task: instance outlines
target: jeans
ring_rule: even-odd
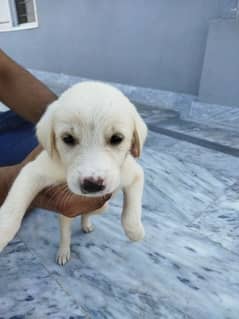
[[[7,111],[5,112],[0,112],[0,166],[5,166],[12,165],[16,164],[20,162],[36,147],[38,143],[35,134],[35,126],[31,123],[23,119],[15,113],[11,111]]]

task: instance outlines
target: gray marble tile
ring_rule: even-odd
[[[227,128],[230,128],[234,130],[239,131],[239,124],[238,126],[239,118],[239,107],[234,107],[203,103],[195,101],[192,104],[191,110],[188,117],[186,117],[190,120],[197,121],[204,123],[206,123],[209,125],[222,125]]]
[[[20,235],[30,248],[35,250],[45,267],[65,291],[77,298],[92,318],[186,318],[237,318],[239,309],[238,299],[239,289],[239,272],[238,255],[234,254],[202,235],[198,231],[186,229],[183,225],[179,226],[165,218],[159,218],[156,212],[145,217],[145,223],[147,235],[143,243],[130,243],[124,236],[120,227],[118,207],[111,206],[110,211],[104,216],[94,218],[96,228],[94,233],[84,235],[79,230],[79,221],[75,220],[73,229],[72,252],[72,259],[63,269],[53,262],[57,246],[56,226],[57,222],[55,216],[48,213],[37,213],[26,220]],[[32,232],[28,231],[31,226]]]
[[[146,88],[137,87],[116,83],[111,83],[123,91],[129,98],[137,103],[144,104],[148,106],[176,111],[180,114],[181,118],[192,121],[200,122],[203,124],[212,124],[226,127],[230,127],[235,130],[238,130],[239,108],[219,105],[208,104],[200,102],[196,96],[189,95],[185,94]],[[30,70],[33,74],[58,94],[60,94],[70,86],[78,82],[89,80],[81,77],[35,70]]]
[[[150,132],[147,138],[146,145],[150,151],[152,149],[160,155],[163,154],[175,158],[182,163],[189,163],[189,165],[194,165],[197,167],[205,169],[207,171],[225,184],[225,187],[229,186],[233,184],[238,180],[239,176],[239,172],[238,168],[239,162],[239,158],[227,155],[216,151],[183,141],[178,140],[173,138],[150,131]]]
[[[197,146],[197,145],[189,143],[182,141],[174,140],[173,138],[169,138],[165,136],[159,135],[158,141],[165,140],[165,147],[161,147],[157,146],[158,152],[166,153],[176,157],[183,162],[187,162],[195,164],[197,166],[205,168],[207,170],[214,176],[225,183],[228,187],[238,180],[239,176],[239,172],[238,168],[239,162],[239,158],[231,156],[212,150]],[[153,139],[152,139],[156,146],[156,138],[157,134],[155,134]],[[176,142],[172,144],[166,142],[166,140],[171,140]]]
[[[189,161],[177,158],[176,154],[172,155],[165,153],[160,154],[150,149],[146,149],[144,156],[141,161],[145,171],[145,204],[147,208],[152,211],[158,211],[159,216],[164,214],[167,218],[177,219],[177,223],[184,223],[187,221],[191,220],[196,216],[198,211],[205,209],[210,203],[223,194],[227,186],[224,179],[220,176],[213,172],[211,172],[205,168]],[[233,183],[234,178],[230,183]]]
[[[221,126],[204,123],[201,122],[187,121],[179,119],[174,120],[167,120],[163,122],[160,122],[155,126],[161,128],[165,128],[171,131],[184,134],[188,136],[198,138],[202,140],[220,144],[220,145],[232,147],[239,150],[238,142],[239,138],[239,132],[229,127],[226,128]]]
[[[15,315],[33,319],[56,318],[64,318],[123,319],[145,318],[150,319],[210,319],[238,319],[239,307],[238,299],[239,293],[238,219],[239,209],[237,202],[238,196],[239,158],[233,157],[159,134],[155,131],[150,131],[141,162],[145,170],[146,179],[143,206],[143,220],[146,231],[146,239],[139,243],[129,242],[123,232],[120,222],[122,199],[120,195],[112,200],[108,212],[103,215],[92,218],[96,230],[90,234],[83,234],[80,230],[79,217],[73,221],[72,252],[72,260],[66,265],[60,268],[55,262],[55,256],[58,246],[59,234],[57,217],[55,213],[38,210],[26,217],[17,239],[7,247],[6,251],[0,257],[0,318],[10,318]],[[205,138],[231,140],[236,143],[237,135],[231,136],[224,130],[218,132],[202,123],[196,124],[202,131],[194,133],[194,124],[187,125],[180,120],[179,116],[188,116],[194,97],[148,89],[142,89],[118,85],[131,99],[138,102],[138,108],[152,129],[157,125],[173,123],[184,132]],[[33,72],[58,94],[81,79],[77,77],[35,71]]]
[[[198,217],[188,226],[194,229],[197,229],[201,232],[219,244],[233,252],[239,256],[239,185],[238,180],[233,186],[228,188],[225,193],[209,206],[206,210],[201,212]]]
[[[239,308],[238,300],[239,288],[239,256],[230,251],[210,237],[206,230],[206,226],[190,228],[195,220],[225,193],[229,186],[235,183],[236,177],[226,176],[227,172],[220,173],[215,169],[209,170],[197,157],[197,152],[191,152],[191,145],[168,138],[151,133],[141,162],[145,169],[146,181],[143,207],[144,211],[144,223],[147,235],[144,241],[139,243],[132,243],[127,240],[120,225],[121,197],[119,196],[113,200],[107,213],[92,219],[96,229],[93,233],[85,235],[80,230],[80,224],[77,218],[73,223],[72,252],[72,260],[63,268],[56,265],[54,260],[58,244],[58,227],[57,216],[39,210],[26,219],[19,235],[22,240],[37,255],[52,277],[71,295],[80,303],[92,318],[130,318],[193,318],[197,319],[220,318],[237,319]],[[225,164],[228,160],[227,155],[221,154]],[[204,156],[210,150],[200,149]],[[159,144],[150,144],[157,139]],[[211,159],[218,153],[212,152]],[[160,146],[164,152],[160,152]]]
[[[221,107],[216,107],[213,112],[209,109],[214,105],[206,105],[198,104],[201,108],[198,115],[196,114],[185,119],[179,111],[172,109],[167,109],[155,106],[150,107],[144,104],[136,103],[137,108],[147,123],[151,130],[160,132],[160,128],[165,128],[170,131],[183,134],[192,137],[206,141],[217,143],[223,146],[229,146],[238,149],[239,131],[238,132],[239,108]],[[216,110],[217,108],[217,118],[216,115]]]
[[[42,318],[58,319],[74,318],[87,318],[85,313],[74,298],[71,297],[50,275],[35,252],[29,250],[24,243],[17,238],[11,243],[10,243],[4,252],[0,257],[0,318],[8,319],[9,318],[33,319]]]
[[[182,114],[186,116],[190,111],[192,101],[196,100],[195,96],[184,94],[167,91],[163,91],[155,89],[146,88],[138,87],[116,83],[110,83],[117,87],[125,93],[131,100],[151,106],[162,107],[168,109],[173,109],[178,111]],[[53,90],[56,94],[60,94],[69,87],[78,82],[84,81],[89,79],[84,78],[77,76],[72,76],[63,74],[59,74],[55,73],[36,70],[30,70],[33,74]]]

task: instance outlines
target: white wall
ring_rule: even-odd
[[[1,47],[20,63],[27,67],[56,72],[61,72],[74,75],[141,86],[195,94],[198,93],[200,79],[205,50],[209,21],[221,16],[231,16],[230,10],[237,0],[139,0],[135,1],[123,0],[116,1],[108,0],[37,0],[39,22],[40,28],[25,31],[0,33],[0,39]]]

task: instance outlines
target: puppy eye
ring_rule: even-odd
[[[64,143],[70,146],[74,146],[77,142],[77,141],[71,134],[67,134],[63,136],[62,139]]]
[[[123,141],[124,137],[122,134],[118,133],[113,135],[112,135],[110,139],[110,144],[113,145],[117,145],[121,143]]]

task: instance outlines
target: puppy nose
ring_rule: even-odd
[[[91,193],[96,193],[104,190],[105,189],[104,180],[100,178],[94,179],[96,178],[88,177],[90,178],[85,178],[82,183],[80,181],[80,186],[82,193],[86,193],[84,194]]]

